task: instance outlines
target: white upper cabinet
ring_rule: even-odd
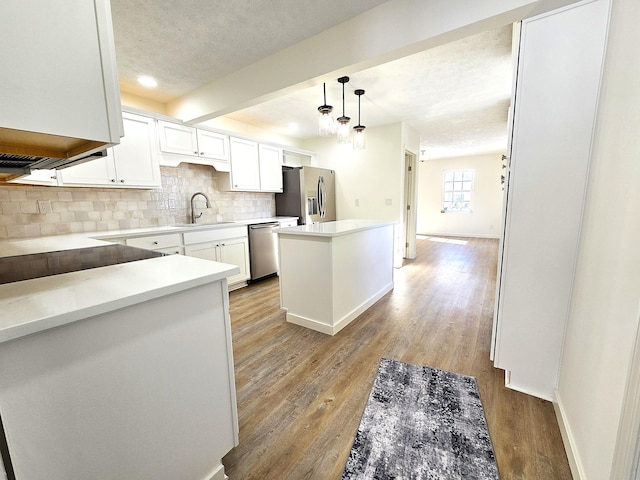
[[[2,34],[2,47],[0,51],[0,144],[11,147],[16,131],[21,131],[32,140],[9,153],[30,154],[29,148],[36,142],[47,151],[47,156],[66,158],[79,157],[118,143],[122,134],[121,111],[110,6],[108,0],[79,1],[63,0],[48,2],[37,0],[3,2],[0,17],[0,30]]]
[[[196,129],[197,135],[198,155],[201,157],[225,160],[229,160],[229,138],[228,136],[205,130],[200,129]]]
[[[198,155],[197,135],[195,128],[179,124],[162,121],[158,121],[158,127],[161,152],[185,155]]]
[[[282,192],[283,188],[282,166],[283,162],[283,156],[282,149],[275,147],[261,144],[259,147],[259,162],[260,184],[260,191]]]
[[[230,142],[231,160],[230,181],[230,190],[247,191],[260,191],[259,157],[258,142],[231,137]]]
[[[20,177],[9,181],[9,183],[14,183],[34,185],[57,186],[58,182],[57,178],[58,178],[56,170],[40,169],[35,169],[37,170],[32,170],[31,174]]]
[[[108,150],[108,156],[61,170],[58,173],[62,185],[110,186],[148,188],[161,187],[161,181],[156,144],[155,119],[124,112],[123,117],[125,132],[120,144]]]
[[[217,170],[229,171],[228,161],[229,157],[229,136],[181,124],[158,120],[158,131],[160,143],[160,150],[162,154],[170,154],[161,156],[161,164],[171,166],[176,166],[181,162],[187,162],[214,166]],[[177,154],[181,157],[173,157]]]
[[[222,178],[221,188],[225,190],[236,191],[275,192],[282,192],[282,149],[274,146],[259,144],[254,141],[230,137],[230,173]]]

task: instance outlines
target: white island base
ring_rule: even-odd
[[[162,257],[0,285],[0,417],[6,440],[0,461],[0,477],[24,480],[119,479],[134,480],[225,480],[221,458],[238,443],[238,425],[226,278],[238,272],[238,267],[177,255]]]
[[[281,306],[286,309],[286,321],[330,335],[336,334],[393,288],[393,222],[366,220],[344,220],[278,229],[280,260],[280,276]]]

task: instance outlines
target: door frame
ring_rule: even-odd
[[[403,257],[411,259],[416,258],[416,240],[417,218],[417,155],[405,149],[404,184],[403,224],[404,224],[403,240],[404,244],[403,253]]]

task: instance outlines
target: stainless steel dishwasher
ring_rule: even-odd
[[[263,223],[253,224],[249,225],[250,274],[252,282],[253,281],[276,273],[278,267],[276,234],[272,230],[279,227],[279,222],[267,222]]]

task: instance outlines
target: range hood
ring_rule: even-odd
[[[36,169],[61,169],[82,163],[92,159],[106,156],[106,146],[104,142],[93,141],[48,134],[9,129],[0,127],[0,174],[15,176],[25,175]]]
[[[62,169],[91,159],[96,153],[118,144],[124,133],[123,128],[114,40],[109,0],[92,0],[56,2],[43,2],[39,0],[22,0],[13,2],[3,2],[0,26],[6,46],[0,50],[0,181],[26,175],[35,169]]]

